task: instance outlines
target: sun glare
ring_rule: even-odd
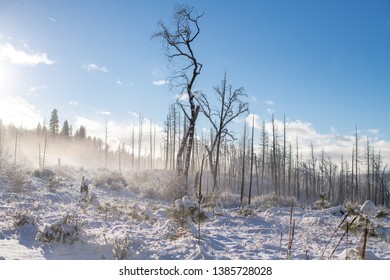
[[[16,81],[16,75],[15,70],[4,62],[0,61],[0,98],[2,98],[9,95],[12,95]]]

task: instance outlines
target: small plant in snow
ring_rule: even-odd
[[[326,199],[326,197],[325,193],[320,193],[319,195],[319,199],[315,202],[314,203],[314,209],[325,209],[331,207],[331,203]]]
[[[188,197],[186,195],[181,199],[177,199],[174,203],[172,207],[168,212],[173,220],[174,220],[179,224],[182,229],[186,228],[194,222],[201,222],[206,221],[207,217],[204,211],[200,210],[198,206],[195,202],[190,201]]]
[[[26,170],[20,166],[18,165],[12,165],[7,171],[7,178],[10,183],[11,186],[13,191],[17,193],[20,193],[24,191],[26,187],[29,182]]]
[[[45,225],[44,229],[37,234],[36,239],[42,242],[48,243],[55,242],[67,244],[71,244],[80,239],[81,234],[82,230],[82,222],[77,216],[66,214],[66,215],[54,223],[50,225]]]
[[[244,208],[240,208],[237,213],[238,215],[246,217],[254,215],[254,210],[249,206],[245,206]]]
[[[113,190],[120,190],[126,187],[127,186],[127,182],[123,176],[120,173],[116,172],[111,172],[111,173],[98,176],[94,181],[94,185],[98,186],[99,187],[108,187],[112,189]]]
[[[17,211],[15,215],[13,217],[14,226],[17,227],[18,227],[28,224],[26,225],[30,224],[36,226],[36,224],[34,218],[28,211],[29,210],[19,210],[21,211]]]
[[[385,208],[382,208],[378,209],[376,216],[376,218],[385,218],[389,216],[389,210]]]
[[[54,176],[50,176],[47,183],[48,190],[51,192],[53,192],[58,188],[59,188],[61,184],[60,185],[60,181],[59,178],[53,175]]]
[[[345,204],[345,207],[348,213],[350,213],[352,215],[356,215],[360,212],[359,211],[360,206],[356,203],[352,202],[348,200],[346,200],[344,204]]]
[[[43,179],[46,178],[54,177],[56,175],[55,172],[50,169],[44,169],[42,170],[36,170],[33,172],[33,176],[39,178]]]
[[[277,193],[274,193],[264,196],[264,205],[266,208],[270,208],[274,207],[278,205],[278,201],[279,199],[277,195],[275,194]]]
[[[112,251],[116,260],[123,260],[127,258],[131,243],[126,236],[124,239],[115,239],[114,242],[114,247]]]

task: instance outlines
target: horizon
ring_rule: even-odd
[[[229,84],[234,88],[244,87],[249,101],[249,116],[238,120],[231,128],[239,136],[245,121],[250,125],[254,114],[257,139],[263,120],[269,126],[272,116],[277,120],[279,131],[285,115],[289,141],[294,144],[296,138],[308,152],[311,142],[318,153],[323,149],[331,155],[349,156],[352,150],[353,135],[357,126],[362,148],[368,136],[376,152],[380,151],[386,162],[390,163],[390,132],[388,128],[390,113],[388,109],[390,81],[386,74],[390,72],[390,4],[386,1],[331,1],[323,2],[303,1],[292,3],[284,1],[228,2],[185,1],[204,14],[200,21],[201,31],[194,50],[204,66],[195,87],[213,98],[213,87],[219,85],[226,70]],[[169,105],[175,102],[178,92],[169,85],[168,78],[175,68],[166,61],[161,41],[151,38],[160,19],[169,24],[176,1],[119,1],[114,3],[107,1],[85,2],[71,1],[3,1],[0,5],[0,117],[5,124],[31,129],[49,120],[51,111],[57,108],[61,126],[66,119],[73,127],[74,131],[82,124],[87,128],[87,135],[103,139],[106,120],[111,139],[125,143],[130,135],[129,128],[137,122],[141,114],[148,125],[151,121],[155,129],[162,133]],[[208,131],[210,126],[202,115],[197,125],[197,132]]]

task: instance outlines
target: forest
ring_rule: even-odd
[[[281,121],[276,120],[273,114],[268,125],[263,119],[262,128],[255,131],[255,119],[248,121],[249,105],[247,96],[243,87],[235,89],[228,82],[226,71],[220,84],[214,88],[214,96],[207,95],[196,87],[196,82],[201,76],[202,64],[198,59],[194,45],[201,32],[200,22],[205,13],[200,14],[192,7],[180,4],[175,8],[173,29],[160,20],[158,29],[151,37],[162,41],[165,56],[169,64],[175,66],[169,83],[172,91],[179,93],[176,103],[169,105],[162,131],[156,132],[156,126],[151,123],[146,123],[142,115],[138,116],[138,123],[132,123],[128,132],[128,139],[114,144],[108,140],[108,128],[106,120],[104,139],[87,136],[88,128],[82,125],[74,131],[72,125],[66,120],[60,125],[58,110],[54,108],[50,116],[49,125],[38,123],[35,130],[28,130],[11,125],[5,126],[0,122],[1,157],[3,161],[8,157],[13,164],[30,164],[41,171],[51,164],[59,165],[64,164],[99,168],[112,169],[118,172],[161,169],[166,170],[175,170],[182,183],[184,193],[191,196],[201,184],[207,193],[217,194],[227,192],[240,195],[240,204],[251,204],[252,197],[270,194],[283,197],[294,197],[298,201],[309,205],[318,200],[326,200],[333,204],[340,204],[346,201],[361,202],[372,200],[377,204],[386,205],[390,204],[390,175],[380,150],[370,144],[369,136],[359,135],[358,126],[351,138],[350,149],[336,158],[331,158],[323,147],[300,147],[300,140],[297,136],[294,142],[288,140],[295,136],[287,135],[286,124],[286,117]],[[199,117],[209,123],[209,132],[199,131],[196,126]],[[302,149],[310,150],[309,154],[302,154]],[[236,124],[242,122],[241,128]]]
[[[36,129],[30,130],[15,127],[11,125],[5,127],[0,121],[1,145],[0,156],[2,164],[6,161],[15,165],[42,171],[50,166],[73,165],[86,168],[109,169],[122,174],[130,174],[145,170],[176,170],[179,177],[178,166],[189,156],[188,178],[183,183],[187,188],[185,194],[194,195],[196,190],[195,181],[202,173],[202,185],[206,193],[229,193],[239,195],[241,205],[251,204],[251,198],[271,194],[283,197],[294,197],[297,201],[311,205],[322,198],[335,206],[348,201],[361,203],[368,199],[379,205],[389,205],[390,196],[389,191],[390,174],[380,152],[369,144],[368,138],[364,146],[359,145],[361,139],[356,129],[348,156],[340,155],[339,160],[335,160],[328,156],[325,150],[311,146],[309,155],[302,156],[298,138],[295,144],[287,141],[285,125],[279,131],[273,117],[271,132],[267,131],[264,121],[258,136],[254,132],[254,127],[245,123],[240,135],[236,136],[233,131],[224,130],[223,134],[212,126],[209,135],[195,135],[191,153],[178,155],[183,134],[188,128],[188,122],[177,104],[173,104],[169,108],[163,134],[158,136],[151,123],[144,123],[142,117],[133,129],[128,132],[129,140],[125,143],[120,143],[115,147],[109,145],[106,139],[93,138],[87,135],[88,128],[81,126],[73,133],[67,121],[60,127],[56,108],[52,111],[49,126],[38,124]]]

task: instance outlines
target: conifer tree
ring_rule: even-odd
[[[69,137],[70,135],[70,128],[67,120],[65,120],[61,130],[60,134],[65,137]]]
[[[51,116],[49,124],[49,128],[50,134],[54,136],[54,135],[58,134],[59,130],[59,126],[58,111],[57,109],[53,109],[52,113],[51,111]]]

